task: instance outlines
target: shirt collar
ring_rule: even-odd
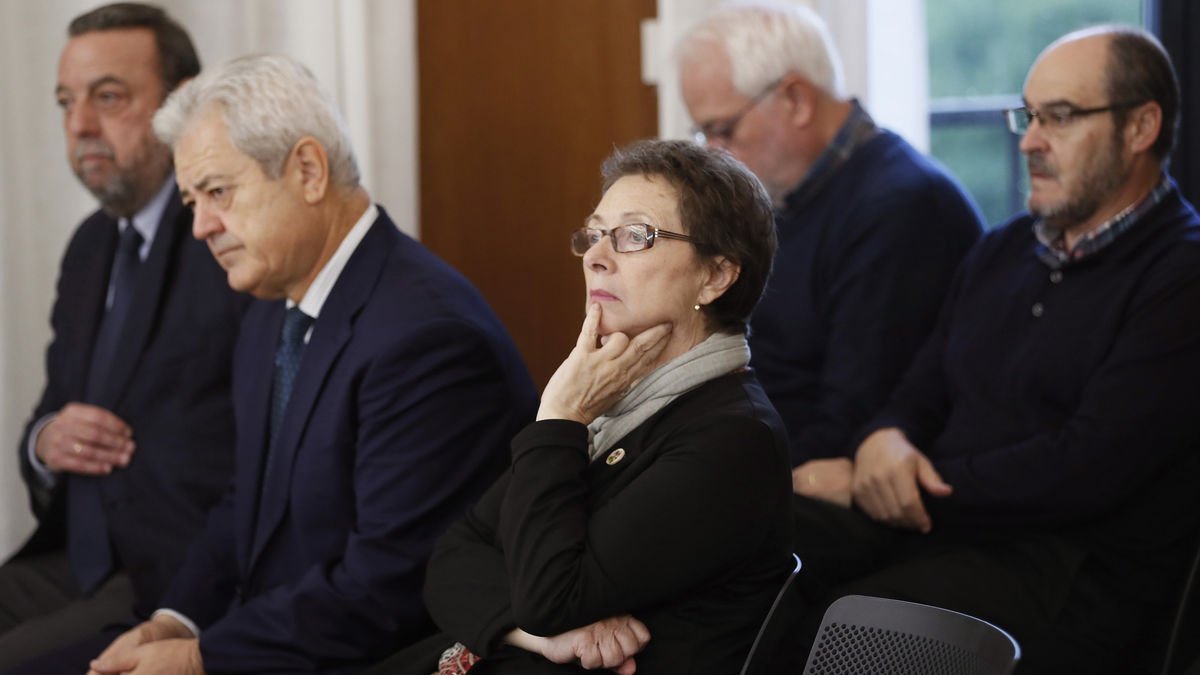
[[[345,236],[334,253],[321,269],[298,304],[303,312],[314,319],[318,317],[328,297],[349,259],[378,216],[378,208],[372,202]],[[288,299],[287,307],[290,308],[297,305]]]
[[[143,262],[148,255],[158,228],[175,187],[174,176],[172,172],[167,178],[156,194],[151,198],[149,202],[138,211],[130,218],[123,217],[118,220],[118,230],[123,232],[130,223],[142,237],[143,241],[139,250],[139,257]]]
[[[1170,179],[1164,174],[1154,188],[1142,199],[1131,205],[1080,238],[1069,251],[1066,247],[1066,239],[1064,230],[1051,226],[1040,218],[1034,221],[1033,230],[1038,242],[1037,255],[1045,264],[1054,269],[1082,260],[1095,254],[1108,246],[1120,235],[1131,228],[1141,220],[1143,216],[1164,199],[1173,189]]]
[[[846,119],[832,140],[821,153],[800,184],[785,197],[785,205],[792,210],[796,210],[813,195],[818,194],[824,184],[852,155],[855,151],[878,133],[879,129],[871,117],[856,99],[851,99],[851,109]]]

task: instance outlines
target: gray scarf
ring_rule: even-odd
[[[589,457],[593,460],[607,452],[615,443],[678,397],[712,379],[746,367],[751,356],[745,336],[715,333],[698,345],[642,378],[626,395],[604,414],[589,424]]]

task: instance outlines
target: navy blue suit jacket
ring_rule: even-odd
[[[506,466],[508,440],[534,413],[537,393],[509,336],[480,295],[462,276],[396,229],[383,210],[344,268],[314,324],[273,454],[271,475],[261,476],[267,436],[273,361],[285,309],[282,301],[256,303],[248,314],[235,359],[236,470],[232,489],[212,513],[204,536],[195,543],[163,604],[183,613],[202,627],[200,646],[207,672],[351,672],[432,630],[420,596],[426,562],[436,536],[461,515]]]
[[[146,260],[141,264],[125,333],[108,381],[92,403],[113,412],[131,426],[137,447],[130,465],[100,480],[103,506],[116,552],[133,581],[139,611],[153,610],[194,537],[203,529],[207,511],[222,495],[233,469],[230,367],[240,318],[249,298],[233,293],[207,247],[190,236],[192,218],[175,193],[169,200]],[[18,557],[65,549],[67,481],[60,480],[53,491],[40,488],[27,455],[28,435],[37,420],[73,401],[83,401],[96,333],[104,313],[109,276],[117,240],[117,220],[100,210],[81,223],[64,254],[51,321],[54,335],[46,355],[47,384],[19,444],[18,453],[39,527]]]

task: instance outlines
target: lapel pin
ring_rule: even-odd
[[[606,459],[606,464],[610,466],[615,465],[623,459],[626,454],[624,448],[617,448],[608,455]]]

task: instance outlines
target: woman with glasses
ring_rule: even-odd
[[[586,315],[577,344],[547,384],[536,420],[512,440],[512,469],[439,541],[428,568],[425,595],[432,618],[445,633],[395,656],[375,672],[429,674],[439,654],[443,673],[567,673],[606,667],[621,673],[737,673],[775,594],[792,567],[790,535],[790,476],[783,425],[750,369],[745,324],[764,287],[776,245],[770,202],[763,188],[744,166],[725,154],[682,141],[646,141],[618,151],[603,164],[603,199],[571,238],[572,251],[581,257],[587,290]]]

